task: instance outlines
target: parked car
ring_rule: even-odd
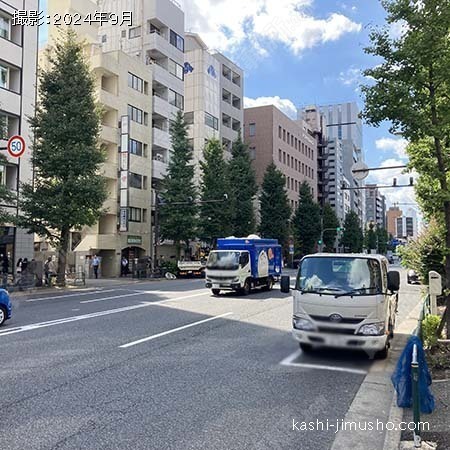
[[[0,327],[6,320],[10,319],[12,312],[12,306],[9,295],[7,291],[3,289],[0,289]]]
[[[407,276],[407,283],[410,284],[418,284],[420,283],[418,274],[413,270],[412,269],[408,271]]]

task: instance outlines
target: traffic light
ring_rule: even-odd
[[[336,230],[338,232],[342,231],[341,230],[341,227],[337,227]]]
[[[322,245],[323,243],[322,239],[319,239],[318,241],[318,245]]]

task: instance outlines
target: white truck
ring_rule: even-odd
[[[388,270],[388,262],[385,257],[378,255],[342,254],[316,254],[304,257],[301,261],[293,294],[293,336],[299,343],[302,350],[308,352],[317,347],[332,347],[364,350],[378,358],[387,358],[389,343],[394,334],[400,280],[398,272]]]

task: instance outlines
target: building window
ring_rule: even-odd
[[[283,164],[286,164],[286,154],[287,153],[283,152]]]
[[[9,70],[8,67],[1,65],[0,66],[0,87],[3,88],[8,89],[8,74]]]
[[[299,139],[295,138],[295,148],[297,151],[298,147],[298,140]]]
[[[298,161],[299,160],[295,159],[295,169],[297,172],[298,168]]]
[[[174,106],[182,110],[184,109],[184,97],[176,92],[170,89],[169,90],[169,103]]]
[[[129,72],[128,75],[128,86],[133,89],[137,91],[142,93],[144,89],[143,88],[144,84],[143,80],[139,77]]]
[[[169,68],[169,72],[176,77],[181,80],[184,80],[184,68],[180,65],[171,59],[169,59],[168,68]]]
[[[305,147],[303,142],[302,141],[301,148],[302,154],[306,153],[305,152]]]
[[[144,115],[142,110],[131,105],[128,105],[128,115],[132,121],[142,124],[144,123]]]
[[[249,126],[249,135],[251,136],[255,136],[256,134],[256,124],[254,123],[250,123]]]
[[[280,148],[279,151],[279,156],[278,154],[279,158],[279,162],[283,161],[282,160],[282,152]]]
[[[0,16],[0,37],[10,40],[10,20],[7,18],[3,16]]]
[[[206,112],[205,113],[205,124],[210,127],[216,130],[220,129],[219,128],[218,118],[217,118]]]
[[[278,133],[280,140],[282,137],[282,128],[280,125],[278,128]]]
[[[302,172],[303,176],[305,173],[305,166],[303,162],[302,164]]]
[[[136,38],[141,36],[141,26],[136,27],[132,28],[129,31],[129,39],[131,39]]]
[[[129,214],[128,220],[131,222],[142,222],[142,211],[140,208],[136,208],[130,207],[128,210],[128,216]]]
[[[191,125],[194,124],[194,112],[185,112],[184,117],[185,122],[187,125]]]
[[[172,30],[170,30],[170,43],[175,47],[182,52],[184,52],[184,39]]]
[[[143,143],[133,139],[130,139],[129,143],[130,153],[138,156],[142,156],[143,154]]]
[[[137,189],[143,189],[143,179],[142,175],[137,174],[133,173],[130,173],[129,180],[130,178],[130,187]]]
[[[256,158],[256,148],[254,147],[250,147],[249,152],[250,158],[251,160],[255,160]]]
[[[283,141],[286,141],[286,131],[287,130],[283,129]]]

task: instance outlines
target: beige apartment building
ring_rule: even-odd
[[[86,54],[95,79],[98,100],[103,109],[101,134],[100,139],[108,158],[101,170],[106,179],[109,196],[103,206],[106,211],[97,224],[72,233],[72,253],[68,261],[75,269],[90,272],[90,259],[95,254],[101,258],[100,272],[103,277],[117,276],[120,272],[120,260],[123,255],[130,261],[151,254],[151,216],[150,211],[152,196],[151,184],[152,174],[152,129],[151,125],[152,107],[152,73],[141,59],[133,57],[122,51],[105,51],[98,37],[98,26],[85,24],[79,28],[75,28],[81,40],[86,41]],[[88,0],[49,0],[49,14],[93,14],[97,8],[96,2]],[[58,29],[51,26],[49,30],[49,47],[59,34]],[[45,242],[40,242],[40,250],[44,251],[49,248]],[[46,63],[44,53],[42,53],[42,64]]]
[[[258,186],[262,183],[266,169],[273,162],[286,178],[286,188],[292,209],[296,208],[298,204],[300,184],[304,181],[309,183],[314,199],[317,200],[317,142],[305,121],[301,120],[295,121],[291,119],[273,105],[244,109],[244,138],[249,147],[250,153],[256,173]]]
[[[7,165],[0,165],[0,184],[6,186],[14,193],[18,193],[21,183],[29,183],[32,178],[31,148],[33,140],[32,133],[28,123],[28,117],[34,116],[34,108],[36,97],[36,76],[38,48],[38,27],[32,24],[24,25],[15,24],[14,15],[16,11],[23,9],[24,4],[23,0],[0,0],[0,123],[2,127],[0,135],[0,146],[3,155],[7,157]],[[11,273],[15,268],[15,263],[18,258],[33,258],[33,236],[26,231],[9,224],[3,224],[0,228],[0,253],[8,256],[10,264],[9,268]],[[19,158],[14,158],[8,155],[6,151],[7,141],[14,135],[22,135],[26,145],[26,152]],[[17,215],[17,202],[13,205],[2,205],[10,214]],[[26,8],[38,10],[38,0],[28,0]]]

